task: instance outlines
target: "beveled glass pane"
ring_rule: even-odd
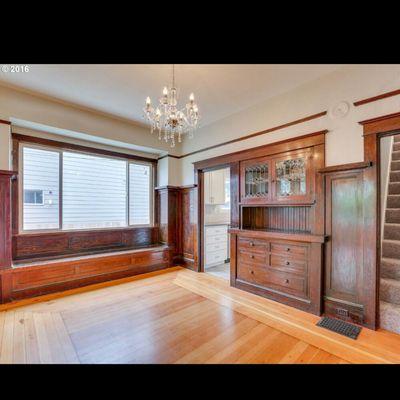
[[[269,171],[268,164],[257,164],[257,165],[246,167],[245,172],[245,197],[259,197],[266,196],[269,192]]]
[[[275,166],[276,170],[276,188],[278,196],[289,196],[306,195],[306,173],[305,158],[297,158],[295,159],[290,159],[276,162]]]

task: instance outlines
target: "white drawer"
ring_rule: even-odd
[[[227,233],[227,225],[222,225],[220,226],[207,226],[205,230],[206,237],[207,236],[224,235],[228,234]]]
[[[206,252],[205,257],[205,261],[206,265],[217,264],[222,263],[225,261],[226,257],[226,252],[227,251],[224,250],[220,251]]]
[[[222,250],[226,251],[227,247],[227,242],[225,241],[226,242],[217,243],[213,243],[207,244],[206,248],[206,252],[211,252],[215,251]]]
[[[227,244],[228,239],[227,235],[220,235],[210,236],[206,235],[206,244],[208,245],[212,244],[221,243]]]

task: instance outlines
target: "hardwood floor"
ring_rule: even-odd
[[[91,290],[81,288],[64,293],[5,306],[0,314],[0,363],[298,363],[302,364],[317,363],[347,363],[346,357],[340,357],[310,341],[300,339],[297,334],[291,334],[271,323],[263,323],[252,308],[252,317],[243,299],[241,309],[235,306],[235,299],[226,294],[218,299],[211,294],[213,289],[221,291],[238,291],[240,296],[243,292],[229,287],[225,280],[204,274],[200,274],[178,268],[147,274],[143,277],[126,278],[113,285],[109,283],[95,285]],[[209,293],[201,293],[206,282]],[[195,291],[190,285],[194,286],[198,282]],[[252,296],[256,296],[246,293],[245,297]]]

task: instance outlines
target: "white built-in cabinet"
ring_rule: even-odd
[[[216,265],[224,263],[229,257],[228,225],[211,225],[205,227],[205,268]]]
[[[221,204],[225,204],[225,179],[226,169],[220,169],[204,174],[205,179],[204,186],[204,198],[205,204],[210,204],[214,205]]]

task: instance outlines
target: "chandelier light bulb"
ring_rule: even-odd
[[[190,102],[193,103],[194,101],[194,93],[191,93],[189,97]]]
[[[146,104],[148,107],[151,103],[151,100],[149,96],[146,98]]]
[[[165,98],[168,94],[168,88],[166,87],[164,87],[163,91],[163,95]]]

